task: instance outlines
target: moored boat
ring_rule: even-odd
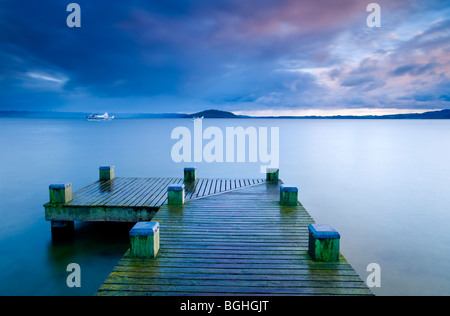
[[[86,117],[88,121],[98,121],[113,120],[114,118],[114,116],[109,116],[108,113],[103,113],[105,114],[97,114],[87,115]]]

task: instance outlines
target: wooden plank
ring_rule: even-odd
[[[146,179],[146,181],[142,187],[142,189],[137,191],[138,192],[134,192],[134,196],[132,196],[123,203],[123,205],[133,206],[137,205],[138,201],[144,196],[146,196],[152,189],[153,191],[154,186],[158,179],[154,178],[148,178],[150,179]]]
[[[101,183],[98,189],[87,196],[85,200],[81,201],[74,201],[70,204],[79,206],[90,205],[94,204],[99,205],[104,201],[114,195],[119,194],[124,190],[126,190],[128,186],[137,181],[137,178],[128,178],[126,179],[121,179],[120,178],[118,182],[115,178],[113,182],[106,181],[105,183]],[[111,192],[107,189],[112,185]]]
[[[156,178],[154,182],[152,184],[151,188],[145,192],[142,196],[136,199],[135,200],[135,201],[131,204],[135,206],[140,205],[146,205],[148,201],[151,201],[158,192],[163,189],[162,188],[164,184],[164,179],[162,178]]]
[[[171,180],[170,178],[160,178],[160,179],[157,183],[154,190],[150,194],[145,197],[145,200],[143,200],[138,204],[142,205],[147,206],[155,205],[154,201],[157,200],[161,193],[161,192],[166,191],[167,187],[169,184]]]
[[[184,179],[174,178],[164,189],[156,198],[153,205],[155,206],[162,205],[167,203],[168,196],[167,191],[167,186],[175,184],[182,184]]]
[[[74,192],[73,195],[74,198],[81,198],[86,195],[87,195],[93,190],[97,188],[100,182],[101,181],[97,181],[81,189]]]
[[[181,179],[172,178],[168,178],[162,180],[161,184],[158,189],[152,197],[152,198],[146,201],[146,202],[142,204],[148,206],[153,206],[162,205],[164,201],[167,197],[167,187],[172,184],[175,184],[183,180]]]
[[[209,191],[209,189],[211,185],[211,179],[206,179],[206,182],[203,189],[201,193],[201,197],[207,196]]]
[[[202,186],[202,190],[199,193],[199,197],[203,197],[207,195],[207,193],[206,193],[211,184],[211,180],[209,179],[205,179],[205,183],[203,187]]]
[[[101,185],[96,193],[93,193],[92,198],[86,201],[81,205],[102,205],[108,201],[116,196],[120,195],[131,186],[135,184],[139,179],[137,178],[131,178],[129,179],[120,179],[117,181],[113,180],[110,184],[106,183]]]
[[[92,198],[92,195],[99,191],[103,185],[104,187],[108,186],[112,187],[111,186],[113,182],[110,180],[111,181],[107,181],[104,183],[100,183],[102,182],[98,181],[84,188],[80,191],[77,191],[73,193],[73,200],[70,202],[65,204],[82,203],[87,199]]]
[[[145,183],[145,178],[140,178],[142,179],[138,179],[130,184],[129,184],[123,189],[116,193],[112,195],[107,199],[99,202],[91,203],[92,205],[96,204],[99,205],[114,206],[121,205],[122,202],[135,192],[141,189],[142,188],[142,184]]]
[[[124,284],[149,285],[186,286],[219,286],[256,287],[273,287],[294,288],[298,287],[307,288],[346,288],[365,289],[366,287],[357,279],[333,279],[329,278],[324,280],[323,277],[307,277],[303,276],[293,279],[282,278],[273,280],[269,278],[261,279],[235,279],[231,280],[217,276],[213,278],[196,278],[197,275],[183,275],[186,277],[178,277],[163,278],[152,276],[146,276],[130,277],[125,273],[116,272],[104,284]]]
[[[213,195],[214,194],[215,182],[217,180],[213,179],[209,179],[210,183],[207,190],[206,189],[205,196]]]
[[[116,280],[121,279],[126,279],[132,282],[139,282],[138,279],[144,282],[155,279],[166,280],[180,279],[193,280],[228,280],[227,276],[219,274],[181,273],[168,273],[164,275],[158,274],[154,274],[147,272],[133,271],[128,270],[124,271],[113,271],[105,282],[106,283],[115,283]],[[339,276],[330,274],[311,274],[293,275],[287,274],[271,275],[251,274],[253,275],[243,274],[237,274],[233,276],[233,281],[241,280],[244,281],[310,281],[333,282],[357,282],[360,284],[354,286],[363,287],[363,285],[358,275]]]
[[[214,192],[214,194],[216,194],[220,193],[220,189],[221,183],[220,179],[216,179],[215,187]]]
[[[185,200],[189,200],[193,198],[193,196],[195,193],[199,184],[200,180],[198,179],[196,179],[194,183],[194,184],[189,186],[189,190],[185,192]]]
[[[220,192],[225,192],[226,190],[226,181],[225,179],[221,179],[221,187]]]
[[[273,267],[276,263],[277,270],[284,270],[285,273],[290,274],[295,270],[295,273],[307,273],[312,271],[317,272],[320,270],[337,270],[341,271],[345,270],[349,270],[353,271],[348,264],[321,264],[315,265],[311,263],[304,263],[299,260],[297,262],[293,261],[287,262],[273,261],[267,262],[242,260],[242,262],[237,262],[237,260],[214,260],[208,259],[186,260],[177,260],[172,258],[169,260],[156,260],[145,262],[141,262],[137,263],[133,261],[122,260],[117,266],[117,268],[149,269],[153,267],[164,268],[174,268],[186,271],[195,271],[198,269],[205,269],[209,268],[213,265],[215,270],[222,269],[237,269],[235,270],[255,269],[259,270],[260,274],[274,274]],[[266,271],[266,273],[262,273],[261,271]]]
[[[208,195],[212,195],[215,194],[216,190],[216,188],[217,180],[215,179],[211,179],[211,184],[210,189]]]
[[[91,192],[87,198],[83,203],[77,202],[77,205],[86,205],[95,204],[99,199],[103,200],[108,198],[114,195],[119,193],[132,183],[138,179],[134,178],[119,178],[115,179],[106,181],[101,181],[95,191]]]
[[[318,288],[306,287],[293,287],[243,286],[228,286],[219,284],[208,286],[195,285],[185,286],[179,285],[139,284],[130,284],[104,284],[101,289],[104,291],[121,291],[123,294],[128,291],[135,292],[143,292],[147,295],[151,295],[160,292],[188,292],[193,294],[197,292],[233,294],[250,294],[254,295],[275,294],[318,295],[367,295],[367,289],[361,288],[338,288],[322,287]]]
[[[196,187],[196,191],[194,195],[195,198],[199,198],[197,197],[201,196],[201,195],[200,191],[201,193],[204,189],[205,184],[206,186],[206,179],[199,179],[200,181],[199,185]]]

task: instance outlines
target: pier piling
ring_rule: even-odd
[[[278,182],[279,180],[279,169],[277,168],[267,168],[266,173],[266,181],[269,182]]]
[[[113,180],[115,177],[114,173],[115,167],[113,166],[103,166],[99,167],[99,177],[100,181],[104,181]]]
[[[73,197],[73,188],[71,183],[67,183],[63,184],[52,184],[49,186],[50,204],[64,204],[72,201]],[[63,238],[72,236],[74,231],[74,221],[51,221],[51,232],[53,238]]]
[[[332,225],[324,224],[311,224],[308,226],[309,234],[309,243],[308,252],[312,259],[319,262],[339,262],[340,244],[340,234],[336,231]]]
[[[183,205],[184,203],[185,189],[184,191],[185,187],[184,185],[171,185],[167,187],[168,199],[168,204],[171,205]]]
[[[73,199],[73,193],[72,184],[70,183],[66,183],[64,184],[51,184],[49,187],[50,203],[55,204],[63,204],[69,202]]]
[[[160,247],[159,230],[159,222],[138,222],[129,232],[131,248],[130,246],[130,256],[133,258],[155,258],[157,255]]]
[[[196,168],[184,168],[184,182],[187,183],[191,183],[195,181],[196,179]]]
[[[288,186],[280,185],[280,203],[281,205],[290,206],[294,206],[298,205],[298,188]]]

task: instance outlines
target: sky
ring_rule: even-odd
[[[367,24],[367,6],[374,1],[354,0],[149,0],[105,1],[77,0],[81,10],[81,27],[68,27],[66,20],[70,13],[66,9],[71,1],[57,0],[0,0],[0,111],[10,110],[129,113],[192,113],[208,109],[217,109],[242,114],[274,115],[381,114],[420,112],[450,108],[450,0],[389,0],[377,1],[381,8],[381,28],[370,28]]]

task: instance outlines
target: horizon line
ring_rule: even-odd
[[[423,114],[429,112],[434,112],[443,111],[449,109],[399,109],[391,108],[381,109],[361,108],[359,109],[340,109],[304,110],[257,110],[229,111],[213,109],[204,110],[193,113],[181,112],[125,112],[103,111],[78,111],[74,112],[70,111],[34,110],[0,110],[0,113],[57,113],[62,114],[77,113],[81,114],[96,113],[109,113],[117,115],[193,115],[203,113],[201,112],[215,111],[231,113],[239,117],[269,118],[286,117],[298,118],[317,117],[334,117],[345,116],[360,117],[371,116],[378,117],[394,115],[411,114]]]

